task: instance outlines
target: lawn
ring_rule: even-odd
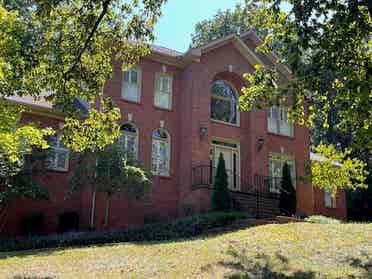
[[[260,226],[223,234],[180,241],[148,243],[128,243],[81,248],[59,249],[5,253],[0,253],[0,278],[147,278],[307,278],[372,278],[372,224],[322,224],[297,223],[293,224]]]

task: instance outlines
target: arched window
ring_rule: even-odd
[[[238,124],[238,96],[234,88],[230,84],[225,81],[221,80],[213,81],[212,87],[211,110],[211,118],[214,120],[220,121],[233,124]]]
[[[168,133],[163,129],[158,129],[152,132],[152,173],[156,175],[166,176],[170,176],[170,138]]]
[[[136,128],[133,124],[129,123],[127,123],[121,126],[121,134],[119,138],[119,144],[122,148],[123,150],[126,154],[128,159],[133,160],[137,160],[138,158],[138,132]]]

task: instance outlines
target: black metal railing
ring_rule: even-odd
[[[280,194],[281,184],[281,177],[273,177],[255,174],[256,175],[243,177],[231,171],[227,170],[228,177],[230,190],[234,191],[238,191],[246,193],[257,193],[271,195],[275,195]],[[192,176],[192,187],[213,187],[214,178],[216,173],[216,168],[208,165],[202,165],[193,167]]]

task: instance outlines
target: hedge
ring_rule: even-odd
[[[20,238],[0,241],[0,251],[4,252],[22,250],[79,246],[93,245],[109,243],[145,241],[162,241],[194,237],[206,232],[211,229],[221,227],[232,224],[235,221],[248,218],[247,214],[239,212],[216,212],[184,218],[171,223],[166,223],[150,224],[138,229],[130,229],[123,231],[93,232],[83,232],[49,236],[44,236],[24,238]]]

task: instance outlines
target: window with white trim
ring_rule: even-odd
[[[67,171],[69,167],[69,151],[67,147],[62,143],[61,138],[60,136],[55,135],[50,137],[49,137],[48,141],[49,147],[46,160],[46,166],[48,169],[62,171]]]
[[[163,129],[156,129],[152,134],[152,173],[155,175],[166,176],[170,176],[170,138],[168,133]]]
[[[156,73],[155,78],[155,86],[154,101],[154,105],[160,108],[169,109],[173,108],[172,107],[172,94],[173,80],[172,76],[166,74],[160,73]]]
[[[211,90],[212,91],[211,102],[211,119],[232,124],[238,124],[239,120],[238,105],[238,95],[235,90],[230,84],[223,80],[218,80],[213,82]]]
[[[296,188],[296,176],[295,161],[287,156],[278,154],[279,155],[273,154],[271,154],[269,158],[269,168],[270,182],[269,187],[270,185],[270,191],[276,193],[280,193],[281,182],[283,173],[283,168],[285,163],[287,163],[290,169],[290,170],[292,181],[293,186]]]
[[[141,72],[140,68],[136,67],[123,72],[122,93],[121,92],[123,100],[127,100],[135,102],[140,102],[141,90]]]
[[[330,208],[336,208],[336,196],[334,196],[332,195],[332,191],[327,189],[324,189],[324,201],[325,207]]]
[[[293,137],[294,131],[293,123],[289,122],[288,120],[287,113],[287,109],[285,108],[280,107],[276,106],[274,106],[269,109],[268,116],[268,131],[271,133],[278,134],[286,136]]]
[[[137,161],[138,157],[138,132],[135,126],[131,123],[127,123],[121,126],[121,134],[119,138],[119,144],[122,149],[125,153],[126,157],[130,160]]]

